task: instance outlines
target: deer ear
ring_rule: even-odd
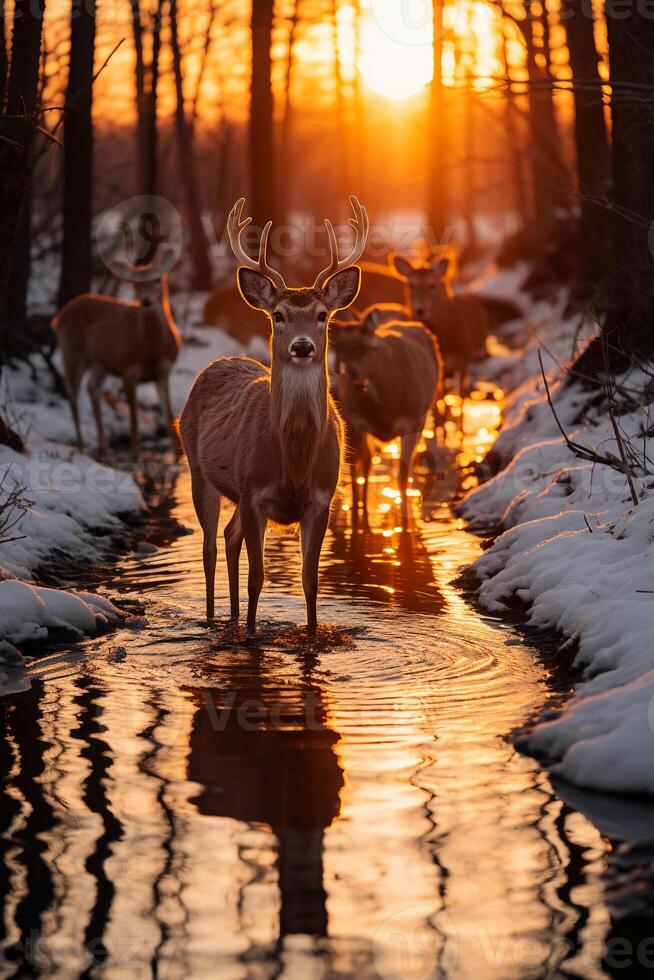
[[[248,304],[256,309],[270,311],[276,300],[277,296],[275,288],[271,280],[267,276],[243,266],[238,269],[237,275],[238,283],[241,294]]]
[[[412,270],[411,262],[403,256],[396,253],[391,253],[389,256],[389,264],[395,271],[398,275],[405,279],[410,277]]]
[[[374,334],[381,318],[381,310],[378,308],[374,308],[367,312],[362,319],[362,323],[365,333],[370,335]]]
[[[449,257],[444,257],[434,263],[431,267],[434,272],[440,277],[444,277],[447,275],[450,268],[450,261],[451,261]]]
[[[351,266],[336,273],[329,279],[324,287],[323,292],[325,303],[332,312],[349,307],[357,297],[361,282],[361,271],[358,266]]]

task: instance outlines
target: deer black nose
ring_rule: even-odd
[[[315,356],[316,352],[315,346],[311,340],[307,338],[298,338],[291,343],[289,350],[291,357],[296,358],[309,358]]]
[[[422,319],[425,315],[426,312],[423,306],[416,306],[415,311],[416,316],[420,319]]]

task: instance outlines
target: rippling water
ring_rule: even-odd
[[[546,772],[514,750],[507,736],[550,697],[559,694],[537,651],[525,645],[508,626],[475,613],[450,584],[458,568],[474,559],[480,547],[435,493],[421,509],[417,496],[410,531],[401,531],[389,467],[377,467],[370,527],[352,532],[346,496],[339,503],[324,547],[319,611],[323,625],[315,641],[306,639],[296,539],[270,536],[259,636],[253,640],[225,620],[212,629],[204,625],[200,546],[185,472],[176,485],[173,517],[194,532],[176,537],[165,519],[150,529],[159,550],[126,558],[106,575],[105,592],[143,603],[148,623],[47,656],[32,665],[23,690],[0,701],[2,735],[0,818],[0,887],[4,896],[2,976],[222,978],[368,978],[604,976],[614,972],[604,957],[607,936],[621,935],[607,883],[612,857],[595,798],[554,789]],[[478,425],[459,454],[466,464],[480,451]],[[219,608],[226,609],[226,576],[220,563]],[[631,893],[643,892],[636,861]],[[646,827],[652,811],[643,806],[636,819]]]

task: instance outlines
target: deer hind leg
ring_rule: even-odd
[[[311,508],[301,521],[301,538],[303,561],[302,578],[307,610],[307,626],[309,631],[314,632],[317,626],[317,604],[319,563],[322,546],[329,519],[329,506]]]
[[[177,443],[174,431],[174,417],[170,398],[169,375],[168,371],[157,383],[159,401],[162,413],[165,418],[169,436],[176,451],[177,449]]]
[[[239,510],[237,506],[232,517],[226,526],[224,531],[230,596],[230,614],[233,619],[238,619],[240,611],[239,592],[239,563],[242,544],[244,539]]]
[[[129,376],[123,378],[124,389],[129,408],[130,422],[130,456],[133,462],[138,459],[138,414],[136,382],[133,377]]]
[[[206,611],[208,620],[213,620],[215,612],[215,573],[217,553],[216,539],[220,508],[220,494],[210,482],[200,471],[191,469],[192,497],[197,516],[203,532],[203,561],[206,595]]]
[[[75,351],[62,344],[62,351],[67,390],[79,450],[83,451],[84,447],[79,418],[79,411],[78,404],[79,390],[83,376],[86,370],[86,365],[82,357]]]
[[[372,463],[372,456],[370,446],[369,438],[365,433],[362,440],[361,453],[362,472],[363,478],[363,507],[364,519],[367,524],[368,518],[368,501],[369,479]]]
[[[256,632],[256,619],[258,602],[264,580],[264,540],[267,521],[251,504],[242,502],[239,509],[242,532],[246,544],[249,568],[248,575],[248,598],[247,629],[252,633]]]
[[[102,368],[98,365],[93,365],[89,374],[87,385],[97,431],[98,445],[101,454],[105,453],[108,447],[106,438],[103,427],[101,405],[101,395],[102,387],[106,374]]]

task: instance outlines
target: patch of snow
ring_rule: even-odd
[[[47,638],[50,630],[65,628],[74,635],[91,634],[122,619],[122,613],[106,599],[93,594],[41,588],[34,577],[56,557],[88,565],[102,560],[108,536],[124,527],[122,519],[142,513],[147,508],[132,473],[104,464],[72,448],[75,440],[71,411],[66,399],[56,392],[53,378],[40,358],[3,368],[0,402],[9,423],[27,440],[24,454],[0,445],[0,658],[15,651],[16,645]],[[205,296],[198,293],[180,293],[174,299],[175,318],[185,341],[171,377],[171,397],[175,413],[180,411],[197,374],[217,357],[244,353],[240,345],[221,330],[199,327]],[[101,408],[109,439],[128,436],[128,410],[117,379],[106,383],[111,395]],[[161,424],[156,386],[143,384],[138,388],[140,433],[146,437],[155,436]],[[80,418],[86,447],[92,454],[97,443],[89,396],[83,386],[80,395]],[[2,504],[14,487],[20,488],[20,505],[14,508],[8,528],[2,529]],[[268,352],[265,342],[256,337],[247,353],[265,360]]]
[[[576,459],[565,445],[545,397],[536,351],[539,342],[558,357],[567,342],[569,355],[572,324],[559,319],[561,304],[551,312],[551,324],[543,323],[537,339],[529,336],[524,357],[517,351],[513,378],[523,380],[507,401],[504,428],[493,450],[503,468],[495,477],[468,494],[461,508],[463,516],[479,527],[493,527],[504,531],[473,567],[481,582],[480,601],[484,608],[497,613],[516,598],[529,606],[528,621],[536,627],[556,630],[577,650],[575,663],[583,672],[576,694],[556,717],[548,717],[519,740],[524,748],[551,761],[554,774],[583,788],[654,796],[654,477],[652,438],[643,435],[651,429],[648,405],[625,411],[617,418],[624,438],[633,448],[635,485],[639,503],[634,506],[624,474],[605,466]],[[595,411],[581,385],[564,385],[559,368],[543,353],[544,364],[551,373],[553,403],[568,437],[594,451],[619,455],[612,424],[601,406]],[[642,392],[648,378],[636,371],[618,381],[627,393]]]
[[[96,594],[85,592],[74,593],[56,589],[39,587],[18,580],[0,581],[0,627],[4,643],[19,646],[32,641],[46,639],[52,630],[63,630],[74,636],[93,635],[125,619],[125,614],[108,600]]]

